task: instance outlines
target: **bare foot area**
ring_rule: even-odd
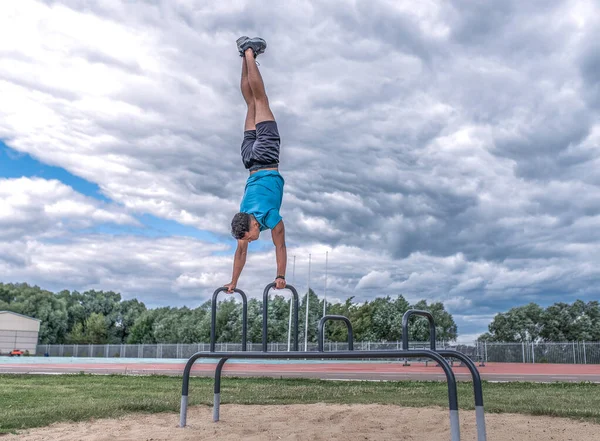
[[[267,441],[274,440],[342,440],[346,441],[387,440],[450,440],[448,410],[436,408],[405,408],[389,405],[346,405],[312,404],[311,405],[263,406],[221,405],[221,422],[212,423],[212,408],[202,406],[191,408],[188,413],[188,426],[184,429],[178,428],[179,416],[175,414],[131,415],[118,419],[103,419],[80,423],[60,423],[45,428],[28,430],[16,435],[8,435],[2,440],[39,441],[71,440],[100,441],[129,440],[133,441],[192,440],[238,441],[243,440]],[[565,441],[598,439],[600,425],[561,418],[543,417],[512,414],[486,414],[487,434],[490,440],[536,441],[541,440]],[[476,440],[475,413],[470,411],[461,411],[461,440]]]

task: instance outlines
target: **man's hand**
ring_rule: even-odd
[[[278,289],[283,289],[286,287],[286,283],[285,279],[284,279],[279,278],[275,279],[275,288]]]
[[[228,288],[227,294],[228,293],[233,293],[236,287],[236,283],[232,282],[231,282],[228,284],[224,285],[224,287]]]

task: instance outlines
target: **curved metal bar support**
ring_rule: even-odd
[[[291,290],[293,301],[293,324],[294,330],[293,351],[299,351],[299,334],[298,325],[299,303],[299,297],[296,289],[291,284],[286,284],[286,289]],[[265,288],[263,292],[263,308],[262,341],[262,351],[267,353],[267,335],[268,313],[269,291],[277,285],[274,283],[270,283]]]
[[[436,340],[436,333],[435,324],[433,316],[430,312],[421,310],[409,310],[403,315],[402,322],[402,342],[403,350],[409,350],[408,339],[408,325],[410,317],[414,315],[422,316],[428,319],[429,323],[430,331],[430,349],[435,352]]]
[[[485,441],[487,440],[485,419],[481,376],[474,362],[466,355],[454,350],[439,350],[438,353],[444,357],[450,357],[455,358],[463,362],[468,368],[471,374],[473,382],[474,396],[476,415],[477,437],[477,441]]]
[[[220,397],[221,379],[221,375],[222,369],[225,363],[229,359],[225,358],[222,358],[217,365],[215,372],[214,394],[213,417],[213,422],[218,422],[220,414]]]
[[[220,287],[213,293],[211,305],[211,318],[210,341],[210,352],[215,352],[216,336],[216,318],[217,298],[220,293],[228,291],[226,287]],[[238,293],[242,298],[242,351],[246,351],[247,343],[247,295],[241,290],[236,288],[234,292]]]
[[[192,366],[198,358],[243,359],[320,359],[324,358],[333,359],[346,359],[401,358],[429,358],[438,363],[442,368],[447,378],[451,436],[451,441],[460,441],[460,432],[456,381],[455,376],[447,361],[439,353],[429,350],[414,350],[408,351],[399,350],[395,351],[346,351],[322,353],[318,352],[265,353],[261,352],[225,352],[213,353],[199,352],[191,356],[186,364],[183,375],[182,396],[180,414],[180,427],[185,427],[186,423],[189,386],[189,378]]]
[[[324,326],[327,321],[333,320],[337,320],[345,322],[348,332],[348,350],[353,351],[353,329],[350,321],[347,317],[339,315],[326,315],[321,318],[318,324],[318,351],[323,353],[324,349]]]

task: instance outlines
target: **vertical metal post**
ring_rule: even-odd
[[[222,369],[225,363],[229,359],[225,358],[222,358],[217,365],[215,372],[214,394],[213,409],[213,421],[218,423],[220,416],[220,397],[221,375]]]
[[[584,364],[587,364],[586,354],[585,341],[582,342],[583,348],[583,354],[584,360]]]
[[[217,298],[219,293],[228,291],[226,287],[220,287],[213,293],[211,305],[211,317],[210,340],[210,351],[215,353],[216,335],[216,316]],[[242,351],[246,351],[247,343],[247,295],[241,290],[237,288],[233,291],[241,295],[242,301]]]
[[[487,341],[484,342],[484,346],[485,360],[487,364],[488,362],[488,356],[487,345]]]
[[[288,339],[287,350],[289,353],[290,349],[291,338],[292,320],[292,297],[290,297],[289,306],[289,311],[288,332]],[[295,265],[296,257],[294,254],[293,259],[292,281],[292,285],[295,285]]]
[[[532,347],[532,363],[536,364],[535,363],[535,350],[534,343],[533,341],[531,345]]]
[[[311,254],[309,254],[309,260],[308,281],[308,288],[306,298],[306,307],[305,328],[305,341],[304,350],[307,351],[308,331],[308,320],[309,308],[310,290],[310,286],[311,264]]]
[[[263,305],[262,340],[262,351],[267,353],[268,346],[267,342],[268,326],[268,313],[269,291],[276,285],[273,282],[266,286],[263,292]],[[294,308],[293,321],[294,334],[293,347],[293,351],[298,351],[299,338],[298,325],[299,301],[299,296],[297,291],[293,285],[286,284],[286,289],[291,290]]]
[[[445,358],[455,358],[461,361],[469,370],[472,377],[475,403],[477,434],[477,441],[486,441],[487,437],[484,410],[483,395],[481,377],[472,360],[467,356],[455,350],[439,350],[438,353]]]
[[[525,363],[525,344],[526,343],[522,342],[522,351],[523,359],[523,363]]]
[[[326,301],[327,290],[327,286],[328,266],[328,251],[326,251],[326,255],[325,272],[325,277],[324,294],[323,313],[323,318],[326,314],[326,307],[327,299]]]
[[[576,357],[575,342],[573,342],[573,356],[574,364],[577,364]]]
[[[318,326],[318,351],[323,353],[324,347],[324,327],[325,323],[329,320],[338,320],[342,321],[346,324],[347,328],[348,336],[348,350],[351,351],[353,350],[353,329],[350,321],[347,317],[339,315],[326,315],[319,321]]]

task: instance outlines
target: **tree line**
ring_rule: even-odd
[[[517,342],[554,342],[577,341],[600,341],[600,304],[597,300],[586,303],[581,300],[577,300],[571,304],[558,302],[545,308],[533,303],[519,307],[515,307],[504,313],[497,314],[488,327],[489,332],[481,335],[478,341]]]
[[[149,309],[137,299],[123,300],[120,294],[112,291],[101,291],[91,290],[83,292],[65,290],[55,293],[25,283],[17,284],[0,284],[0,310],[12,311],[41,320],[39,344],[122,344],[189,343],[210,342],[211,299],[196,308],[180,307],[162,307]],[[422,300],[411,305],[401,294],[394,298],[387,296],[355,304],[353,296],[342,303],[327,303],[326,313],[347,316],[352,323],[355,341],[399,341],[402,337],[402,316],[410,308],[429,310],[436,320],[438,340],[455,341],[458,334],[457,326],[451,314],[446,311],[443,304],[439,302],[432,303]],[[217,305],[216,328],[217,342],[235,342],[241,340],[242,318],[242,306],[235,296],[224,295]],[[268,312],[268,341],[287,342],[290,301],[288,295],[273,294],[270,298]],[[259,343],[262,339],[262,300],[251,298],[248,302],[248,342]],[[323,313],[323,302],[311,288],[308,293],[309,303],[308,342],[317,342],[317,324]],[[414,341],[428,341],[429,331],[427,321],[414,319],[409,328],[410,339]],[[347,332],[344,323],[330,322],[326,328],[327,341],[347,341]],[[299,335],[303,341],[305,329],[306,293],[301,296],[299,312]]]

